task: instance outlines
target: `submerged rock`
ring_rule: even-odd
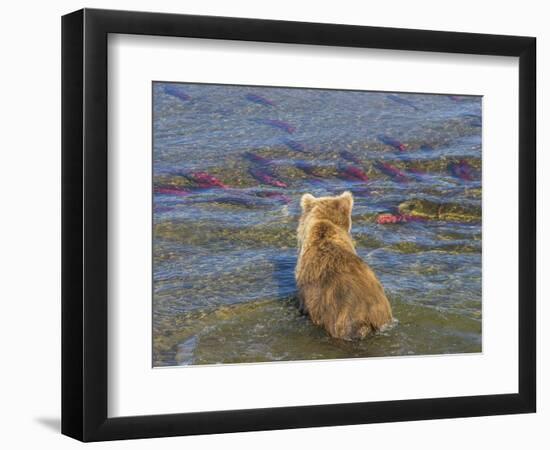
[[[413,199],[401,203],[398,207],[398,214],[430,220],[437,220],[463,222],[477,222],[481,220],[481,207],[466,205],[462,205],[454,203],[439,203],[423,199]]]

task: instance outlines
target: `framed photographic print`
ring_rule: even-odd
[[[535,38],[278,21],[84,9],[62,17],[62,174],[63,178],[62,433],[84,441],[154,437],[534,412],[536,403],[535,160]]]

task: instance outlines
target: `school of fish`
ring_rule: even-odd
[[[269,202],[288,204],[293,200],[281,191],[245,190],[229,186],[213,175],[205,171],[175,172],[169,175],[185,178],[191,185],[181,186],[170,184],[154,183],[154,194],[181,198],[188,197],[195,192],[216,190],[221,191],[219,196],[213,198],[192,200],[197,203],[208,202],[236,205],[249,208],[269,206]],[[369,195],[369,173],[375,171],[396,183],[406,183],[413,179],[417,179],[429,174],[415,169],[406,170],[384,161],[373,161],[367,171],[360,156],[346,150],[339,151],[340,160],[336,164],[336,172],[341,179],[352,184],[349,189],[357,195]],[[259,154],[251,151],[246,151],[240,156],[249,163],[248,174],[261,185],[273,188],[284,189],[289,187],[289,181],[280,178],[277,173],[277,168],[280,162],[266,158]],[[291,123],[280,119],[252,119],[257,125],[270,127],[282,133],[279,142],[294,152],[300,154],[308,154],[306,146],[298,140],[288,137],[297,131],[297,127]],[[464,159],[448,162],[447,170],[450,175],[461,182],[468,183],[478,178],[479,172]],[[421,220],[417,217],[397,213],[395,209],[378,215],[375,222],[381,225],[406,223]],[[395,137],[385,134],[379,134],[376,139],[390,150],[403,154],[411,151],[410,146]],[[311,178],[313,183],[323,183],[322,176],[318,173],[315,165],[303,159],[296,159],[291,163],[298,169]],[[164,93],[183,102],[195,101],[182,88],[173,85],[165,85]],[[268,108],[274,108],[278,105],[267,97],[254,93],[249,93],[244,96],[245,101]],[[391,102],[408,107],[412,113],[421,109],[413,102],[395,94],[389,94],[385,96]],[[481,127],[481,116],[473,114],[463,114],[472,127]],[[431,151],[435,149],[429,144],[424,143],[417,148],[421,151]],[[462,101],[460,96],[448,95],[449,100],[456,102]]]

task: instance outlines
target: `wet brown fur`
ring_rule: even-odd
[[[356,253],[351,236],[351,213],[353,206],[353,197],[348,191],[339,196],[316,198],[309,194],[303,194],[301,201],[302,213],[298,228],[299,256],[295,274],[299,293],[300,309],[303,313],[308,314],[315,325],[322,326],[332,337],[348,340],[360,339],[373,332],[392,321],[391,307],[381,284],[372,270]]]

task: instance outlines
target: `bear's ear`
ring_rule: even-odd
[[[354,203],[353,196],[350,191],[346,191],[340,195],[339,198],[341,203],[344,207],[344,209],[349,213],[347,214],[351,213],[352,208]]]
[[[300,202],[302,210],[305,212],[310,209],[313,205],[315,198],[314,196],[308,193],[306,193],[301,197],[301,201]]]

